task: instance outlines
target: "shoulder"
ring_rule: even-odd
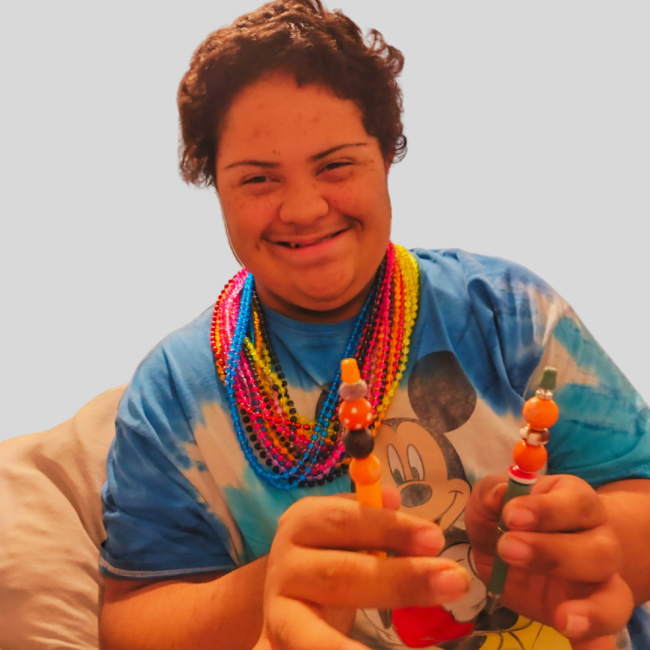
[[[193,321],[167,336],[152,349],[138,366],[122,398],[118,415],[118,422],[129,423],[133,428],[151,420],[186,419],[201,418],[202,403],[218,400],[218,385],[210,339],[210,331],[213,309],[209,308]]]
[[[458,249],[447,249],[431,250],[416,248],[411,251],[417,259],[424,281],[434,284],[445,282],[471,288],[472,283],[480,283],[496,292],[525,292],[532,288],[549,296],[555,294],[552,288],[541,278],[523,265],[500,258],[472,253]]]
[[[504,259],[471,253],[458,249],[429,250],[415,249],[411,252],[416,256],[421,271],[421,288],[424,295],[429,294],[443,308],[448,307],[456,312],[471,311],[478,318],[489,319],[495,318],[519,322],[536,322],[545,329],[549,321],[556,321],[560,314],[571,312],[570,307],[548,283],[523,265]]]
[[[212,369],[212,354],[210,338],[210,330],[213,311],[212,306],[194,320],[168,335],[151,350],[138,366],[134,376],[134,380],[139,379],[145,376],[149,379],[168,377],[181,379],[183,375],[197,372],[204,373],[206,364]]]

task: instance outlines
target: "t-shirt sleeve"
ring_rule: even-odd
[[[549,455],[548,471],[555,474],[566,473],[581,477],[595,487],[618,480],[650,477],[650,410],[639,394],[591,334],[568,303],[544,281],[523,267],[501,260],[474,256],[464,261],[470,277],[468,284],[476,311],[483,309],[486,315],[480,317],[486,340],[493,341],[493,357],[499,359],[510,387],[524,399],[533,395],[545,366],[552,366],[558,370],[558,382],[554,398],[560,408],[560,418],[553,428],[547,448]]]
[[[102,497],[107,538],[101,549],[100,567],[104,573],[116,578],[135,579],[159,579],[195,573],[229,571],[236,565],[231,556],[228,532],[224,524],[218,519],[186,476],[194,461],[187,452],[193,441],[191,415],[182,397],[183,389],[175,379],[174,364],[161,344],[141,364],[121,401],[116,421],[116,435],[110,450],[107,463],[107,481],[102,491]]]

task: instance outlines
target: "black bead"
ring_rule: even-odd
[[[260,450],[262,446],[259,442],[255,444],[254,447],[256,450]]]
[[[315,482],[313,481],[307,481],[307,486],[309,487],[313,487],[315,486]]]
[[[323,485],[325,481],[324,480],[322,477],[320,480],[319,478],[317,482],[318,484],[319,485]]]
[[[298,482],[298,486],[301,487],[305,487],[306,483],[306,481],[305,480],[301,480]]]
[[[257,435],[255,434],[251,434],[249,437],[250,441],[255,442],[257,439]]]
[[[347,454],[352,457],[359,459],[365,458],[374,450],[374,438],[371,432],[367,428],[356,430],[348,430],[343,436],[343,443]]]
[[[294,408],[290,408],[289,412],[291,415],[295,415],[296,413],[296,409]]]
[[[283,378],[284,380],[285,376],[283,372],[278,372],[280,373],[277,373],[278,378],[282,380]]]
[[[280,471],[278,466],[274,466],[273,468],[273,472],[276,474],[280,473],[278,472]]]
[[[265,451],[261,451],[260,454],[259,454],[262,459],[266,458],[267,454]]]
[[[246,425],[247,424],[250,422],[250,417],[247,415],[243,417],[243,421]]]
[[[330,474],[326,478],[327,482],[331,483],[334,479],[334,476]]]
[[[266,459],[265,464],[266,462],[266,465],[270,467],[272,464],[272,460],[270,459]]]
[[[287,404],[289,407],[293,407],[294,406],[294,402],[292,400],[288,400],[287,403]]]
[[[251,425],[247,425],[249,426],[246,426],[246,430],[249,434],[250,433],[253,431],[253,427]]]

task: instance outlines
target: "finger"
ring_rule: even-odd
[[[334,605],[346,607],[380,608],[384,609],[413,606],[433,606],[459,599],[466,593],[470,585],[469,577],[465,569],[451,560],[436,558],[418,558],[412,557],[378,558],[373,555],[334,550],[327,551],[301,547],[295,547],[285,553],[281,569],[270,568],[266,583],[277,585],[276,589],[283,595],[324,605]]]
[[[571,476],[554,476],[552,477],[541,477],[529,495],[515,498],[506,504],[503,510],[504,521],[509,529],[557,532],[566,531],[587,530],[604,524],[607,519],[606,509],[597,493],[584,480]]]
[[[297,502],[280,517],[275,544],[284,537],[297,545],[316,548],[369,549],[379,549],[406,555],[437,555],[444,546],[444,537],[438,526],[432,522],[393,510],[371,508],[353,501],[336,497],[308,497]]]
[[[398,510],[401,506],[401,499],[399,491],[395,487],[391,486],[383,486],[382,490],[383,508],[391,510]]]
[[[507,476],[488,476],[480,481],[474,486],[465,510],[465,523],[468,534],[475,552],[491,555],[495,553],[497,537],[497,526],[500,516],[503,499],[507,486]]]
[[[580,600],[565,601],[557,608],[554,618],[554,626],[576,644],[595,637],[604,637],[615,633],[624,627],[631,615],[634,605],[632,594],[628,586],[617,573],[608,581],[601,584],[590,593],[588,597]]]
[[[367,650],[363,645],[348,638],[327,624],[316,612],[314,608],[306,603],[279,596],[271,600],[267,605],[267,620],[263,634],[262,644],[268,639],[269,645],[260,645],[259,650],[303,650],[307,647],[311,650]]]
[[[574,581],[593,583],[605,581],[618,571],[621,563],[621,554],[620,545],[616,537],[608,526],[599,526],[598,528],[574,533],[537,533],[513,531],[504,533],[498,543],[498,554],[507,564],[534,572]]]

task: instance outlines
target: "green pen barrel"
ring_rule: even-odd
[[[508,565],[496,554],[490,577],[487,586],[488,593],[494,596],[499,596],[503,593],[508,570]],[[523,484],[516,481],[511,477],[509,480],[503,502],[503,507],[510,500],[516,497],[529,494],[534,484]],[[501,515],[498,526],[498,535],[497,542],[501,535],[508,530]]]

